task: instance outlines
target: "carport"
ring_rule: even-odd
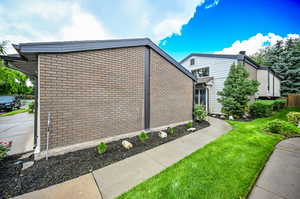
[[[11,116],[0,118],[1,127],[0,130],[0,137],[1,141],[13,141],[13,145],[10,150],[9,155],[11,155],[30,152],[30,151],[34,150],[37,145],[37,131],[38,99],[38,85],[37,62],[37,58],[33,57],[29,55],[20,56],[19,54],[10,54],[8,55],[0,55],[0,57],[4,60],[5,66],[19,71],[29,76],[30,80],[35,82],[35,111],[34,115],[26,113],[23,113]],[[16,50],[19,51],[18,45],[13,45]]]

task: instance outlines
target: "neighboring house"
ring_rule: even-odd
[[[218,97],[217,92],[223,90],[224,82],[229,74],[230,68],[232,64],[243,63],[246,69],[249,73],[249,78],[255,80],[259,81],[260,85],[256,94],[253,98],[273,98],[280,97],[280,77],[271,69],[273,68],[261,66],[254,61],[252,59],[245,55],[245,51],[242,51],[237,55],[210,54],[194,53],[189,55],[180,62],[183,66],[193,73],[197,78],[197,82],[195,87],[194,98],[194,104],[200,104],[205,105],[208,112],[217,114],[221,113],[222,105],[217,101]]]
[[[125,137],[129,135],[135,135],[143,130],[183,123],[192,120],[193,100],[193,88],[195,77],[187,70],[157,46],[150,39],[128,39],[124,40],[111,40],[56,42],[24,43],[14,46],[19,55],[12,55],[2,56],[7,66],[24,72],[37,79],[37,89],[36,101],[38,106],[35,132],[36,142],[36,152],[46,151],[46,139],[48,124],[48,113],[52,113],[51,126],[51,131],[49,139],[49,149],[64,150],[70,149],[69,145],[91,146],[99,143],[101,138]]]

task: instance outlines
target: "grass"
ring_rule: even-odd
[[[195,152],[163,171],[159,174],[143,182],[127,192],[118,197],[119,199],[136,198],[145,198],[149,199],[154,198],[174,199],[178,198],[183,199],[197,198],[206,199],[237,199],[246,198],[257,177],[274,149],[276,144],[285,137],[280,135],[270,134],[263,131],[264,125],[269,121],[275,119],[280,119],[287,120],[286,115],[289,111],[300,111],[300,108],[287,108],[273,116],[268,118],[257,119],[250,122],[244,122],[228,121],[234,128],[229,132]]]
[[[21,113],[28,112],[28,109],[19,109],[17,110],[16,110],[4,113],[0,114],[0,117],[9,116]]]

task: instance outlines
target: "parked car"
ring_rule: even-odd
[[[19,98],[15,96],[0,96],[0,110],[10,111],[14,109],[19,109],[21,107],[21,103]]]

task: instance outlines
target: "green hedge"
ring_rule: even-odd
[[[252,117],[256,118],[263,117],[267,117],[271,115],[273,111],[278,111],[285,107],[286,100],[282,99],[278,99],[276,100],[258,100],[254,102],[254,103],[250,105],[249,110]]]

